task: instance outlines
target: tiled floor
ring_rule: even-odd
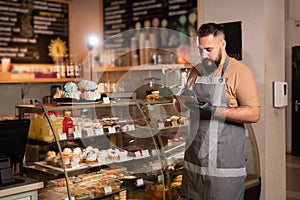
[[[287,181],[286,186],[287,190],[286,195],[287,193],[287,200],[300,200],[300,157],[296,156],[288,155],[286,155],[286,175]]]

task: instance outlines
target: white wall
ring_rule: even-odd
[[[286,198],[285,185],[285,109],[274,109],[272,106],[272,81],[277,80],[283,81],[285,79],[284,56],[284,0],[254,0],[250,1],[242,0],[228,0],[224,1],[212,0],[207,1],[203,1],[202,16],[203,22],[208,22],[212,21],[220,23],[235,21],[242,21],[242,47],[243,61],[254,72],[258,86],[261,104],[261,120],[256,124],[254,124],[254,129],[259,148],[261,165],[262,187],[262,192],[261,199],[281,200]]]
[[[286,0],[286,28],[285,26],[286,33],[285,42],[286,40],[285,51],[286,55],[285,59],[286,69],[286,79],[288,83],[289,87],[289,105],[287,109],[287,134],[286,138],[287,144],[286,142],[287,147],[286,148],[288,153],[291,153],[292,149],[291,143],[292,141],[292,132],[291,128],[292,124],[292,103],[293,105],[292,98],[292,47],[295,46],[300,46],[300,26],[296,26],[295,21],[296,21],[300,22],[300,15],[299,11],[300,5],[300,1],[298,0]]]

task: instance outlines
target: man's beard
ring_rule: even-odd
[[[222,59],[222,53],[221,48],[218,55],[219,56],[215,59],[217,60],[214,60],[216,66],[219,66]]]

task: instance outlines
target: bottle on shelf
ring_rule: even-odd
[[[41,114],[39,121],[39,134],[37,139],[43,141],[48,142],[52,142],[54,141],[54,137],[53,132],[45,115]],[[51,121],[51,117],[50,116],[54,113],[50,111],[47,114],[50,118]]]
[[[56,139],[60,140],[58,139],[60,139],[60,135],[62,134],[62,124],[63,118],[60,116],[60,112],[58,111],[54,111],[52,117],[51,117],[54,128],[54,132]]]
[[[74,129],[73,125],[73,121],[71,117],[71,111],[67,111],[66,110],[65,115],[63,119],[62,125],[63,129],[63,133],[67,135],[66,136],[67,139],[74,138],[74,132],[73,134]]]
[[[66,76],[66,70],[65,67],[66,69],[65,63],[63,60],[60,64],[60,78],[65,78]]]

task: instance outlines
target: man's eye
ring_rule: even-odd
[[[208,52],[211,52],[212,50],[212,48],[211,48],[204,49]]]

